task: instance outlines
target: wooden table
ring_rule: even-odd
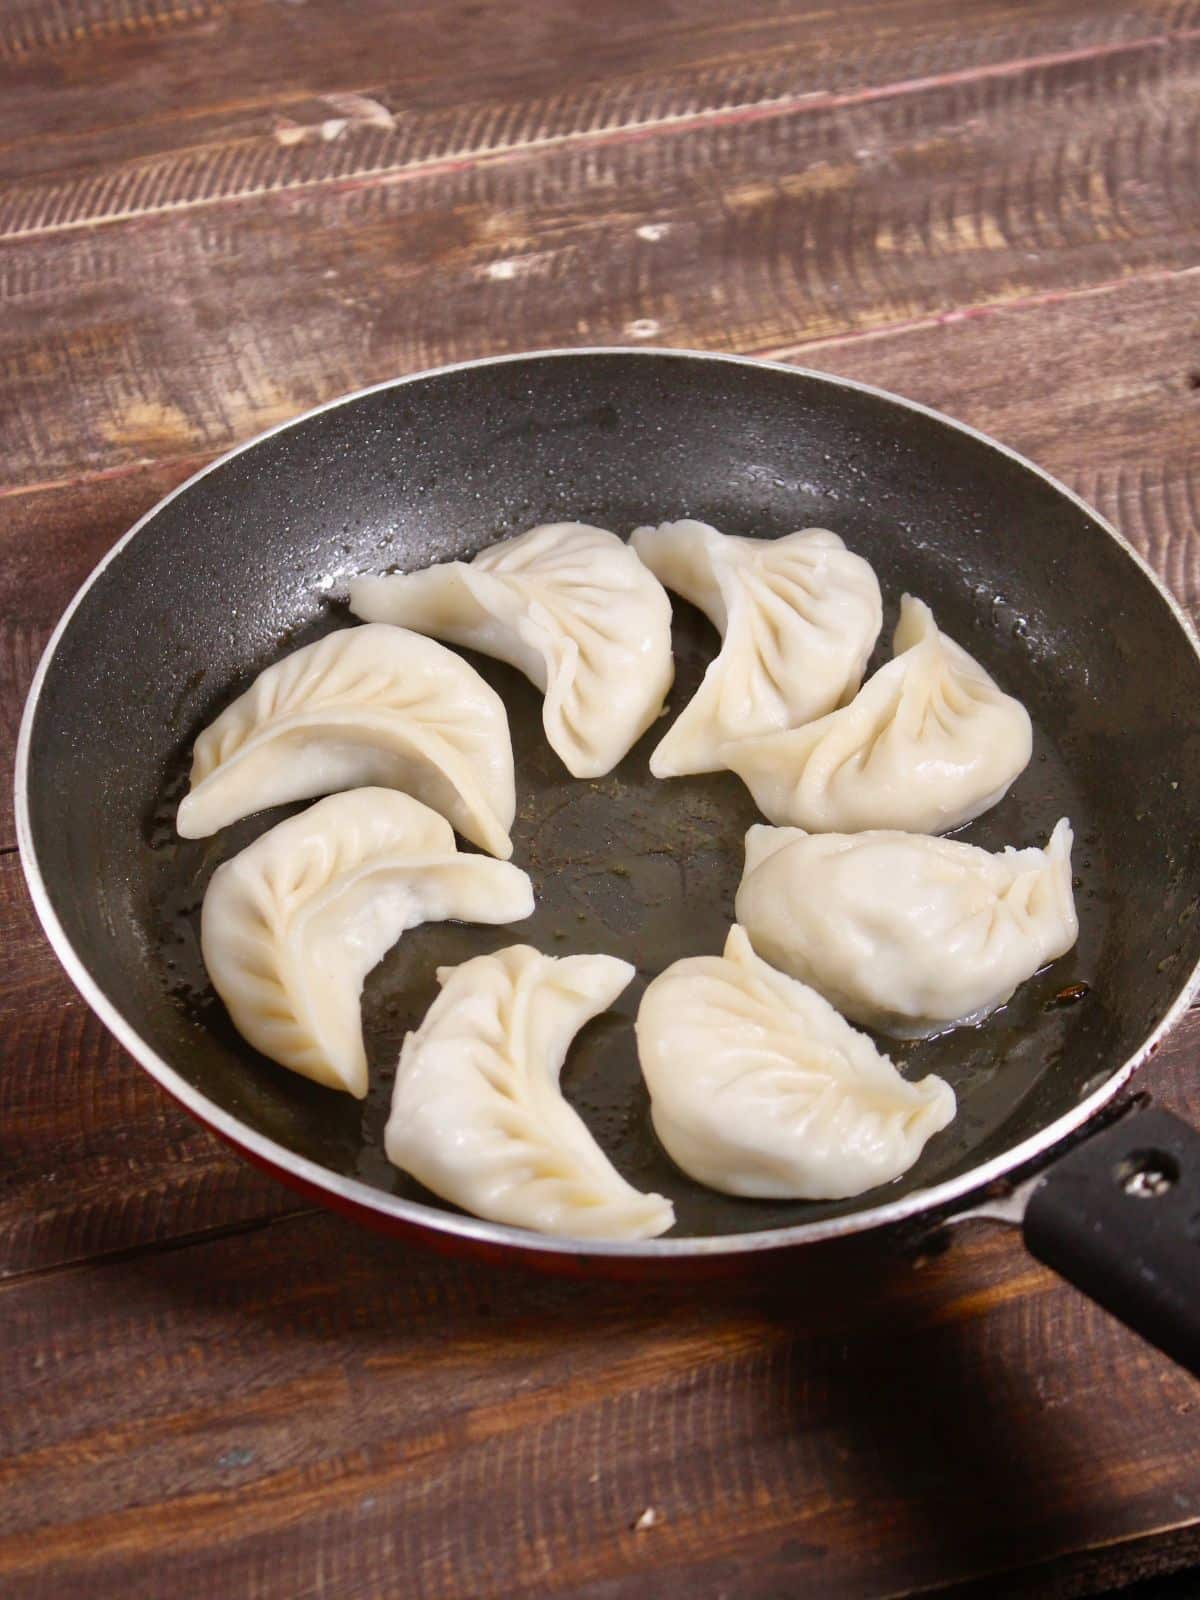
[[[519,0],[395,5],[368,0],[1,0],[0,12],[0,699],[3,721],[0,1199],[0,1593],[7,1595],[437,1597],[878,1596],[962,1587],[984,1595],[1084,1594],[1200,1556],[1200,1389],[1036,1265],[1003,1232],[972,1227],[925,1267],[835,1294],[795,1268],[732,1288],[635,1292],[451,1265],[365,1236],[298,1203],[191,1124],[119,1050],[69,986],[33,921],[15,852],[7,779],[21,703],[40,649],[71,592],[121,531],[162,494],[227,446],[340,391],[433,363],[529,346],[638,341],[759,353],[869,380],[951,411],[1028,452],[1111,515],[1195,612],[1200,606],[1200,9],[1185,0],[982,0],[955,9],[925,0],[739,0]],[[1144,1075],[1163,1102],[1200,1119],[1200,1015],[1194,1012]]]

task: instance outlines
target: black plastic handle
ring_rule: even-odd
[[[1189,1370],[1200,1377],[1200,1133],[1168,1112],[1153,1108],[1128,1115],[1099,1134],[1086,1139],[1049,1168],[1031,1195],[1024,1217],[1024,1239],[1031,1253]]]

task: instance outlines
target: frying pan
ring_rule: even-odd
[[[1193,1368],[1200,1368],[1200,1137],[1159,1110],[1131,1113],[1048,1162],[1048,1155],[1110,1101],[1190,1001],[1200,964],[1200,652],[1181,610],[1119,535],[1071,493],[1014,453],[933,411],[865,386],[771,363],[687,352],[583,349],[478,361],[388,383],[322,407],[231,452],[162,501],[111,551],[71,604],[42,658],[21,728],[15,787],[21,856],[39,916],[67,972],[122,1045],[184,1106],[262,1167],[359,1221],[454,1247],[572,1268],[636,1273],[752,1261],[761,1253],[945,1213],[1033,1163],[1034,1179],[974,1214],[1022,1214],[1031,1248]],[[350,620],[339,597],[352,574],[459,558],[541,521],[578,519],[618,530],[685,515],[754,536],[827,525],[875,565],[886,599],[885,642],[905,589],[931,602],[940,623],[1031,709],[1034,759],[1006,798],[960,835],[985,847],[1043,842],[1062,814],[1075,825],[1079,944],[982,1025],[888,1049],[905,1071],[941,1073],[958,1091],[959,1115],[902,1180],[853,1200],[825,1204],[743,1201],[702,1190],[674,1169],[653,1139],[630,1027],[645,981],[678,958],[721,949],[754,807],[731,773],[657,783],[646,769],[654,728],[609,777],[573,781],[544,743],[538,692],[510,668],[474,660],[508,705],[519,779],[514,859],[533,875],[538,912],[514,929],[431,925],[408,934],[367,980],[363,1006],[374,1089],[364,1104],[319,1088],[258,1057],[238,1036],[208,987],[198,949],[198,909],[212,870],[284,813],[261,814],[204,841],[180,841],[172,828],[196,735],[267,663]],[[381,1147],[398,1044],[433,999],[436,967],[520,940],[552,953],[605,951],[633,960],[640,975],[620,1003],[579,1035],[564,1088],[624,1175],[675,1200],[677,1228],[657,1241],[581,1245],[461,1216],[388,1166]],[[717,639],[700,615],[676,601],[677,710],[695,689]]]

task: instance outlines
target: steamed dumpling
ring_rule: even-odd
[[[202,733],[195,746],[190,791],[178,808],[177,829],[184,838],[205,837],[241,817],[277,805],[368,784],[407,791],[446,817],[465,838],[504,859],[513,853],[508,834],[516,810],[512,750],[504,704],[473,668],[453,652],[413,632],[377,625],[343,630],[294,652],[269,668]]]
[[[258,1050],[304,1077],[362,1098],[367,1091],[367,1065],[361,1029],[360,996],[365,977],[404,932],[425,921],[453,919],[488,924],[514,922],[533,914],[534,902],[529,876],[511,864],[457,852],[452,829],[442,817],[407,795],[389,789],[363,788],[329,797],[268,831],[213,873],[202,907],[201,946],[205,965],[239,1032]]]
[[[937,834],[955,829],[995,805],[1030,761],[1033,731],[1025,707],[1002,691],[976,661],[938,629],[928,605],[906,594],[894,640],[894,659],[873,675],[851,703],[806,726],[725,746],[722,759],[749,787],[759,808],[773,822],[818,831],[851,832],[875,828]]]
[[[390,1160],[446,1200],[480,1217],[545,1233],[583,1239],[642,1239],[663,1233],[674,1221],[672,1205],[661,1196],[640,1193],[619,1175],[560,1092],[559,1077],[571,1040],[583,1024],[613,1003],[635,974],[631,964],[606,955],[547,956],[520,944],[437,972],[442,989],[418,1030],[405,1037],[384,1144]]]
[[[850,699],[857,690],[882,623],[880,591],[874,572],[865,560],[847,550],[838,536],[823,529],[803,530],[773,540],[728,536],[699,521],[684,520],[636,530],[630,539],[639,556],[664,584],[701,609],[723,636],[722,646],[696,693],[654,751],[650,761],[651,773],[661,778],[718,770],[728,764],[722,750],[728,741],[790,728],[826,713]]]
[[[659,714],[673,678],[669,600],[659,583],[624,541],[607,531],[575,522],[543,525],[483,550],[470,562],[449,562],[408,574],[357,579],[350,586],[350,607],[362,618],[401,625],[501,659],[524,673],[544,694],[543,720],[548,741],[574,777],[589,778],[610,772]]]
[[[954,1119],[956,1105],[954,1091],[936,1075],[908,1083],[866,1035],[856,1031],[815,990],[775,970],[755,954],[743,928],[731,928],[723,956],[685,959],[674,963],[647,987],[636,1023],[640,1062],[650,1092],[654,1127],[667,1152],[692,1178],[722,1192],[751,1198],[838,1199],[855,1195],[898,1177],[916,1161],[928,1139]]]
[[[1019,984],[1073,947],[1078,931],[1071,876],[1072,830],[1065,818],[1057,824],[1046,848],[1006,849],[996,855],[963,842],[895,832],[808,835],[799,830],[755,825],[747,833],[745,872],[736,899],[736,915],[760,956],[817,990],[848,1018],[898,1037],[924,1037],[958,1023],[978,1021],[1010,998]]]

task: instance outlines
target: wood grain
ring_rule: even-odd
[[[0,1582],[51,1595],[87,1579],[90,1593],[158,1597],[166,1561],[182,1593],[372,1595],[402,1591],[414,1597],[645,1594],[647,1578],[693,1595],[897,1594],[1031,1564],[1150,1529],[1179,1529],[1200,1522],[1200,1490],[1192,1466],[1197,1393],[1194,1383],[1024,1257],[1008,1234],[974,1227],[918,1272],[886,1255],[854,1260],[854,1272],[799,1262],[746,1283],[696,1291],[565,1284],[435,1262],[315,1216],[286,1220],[254,1232],[0,1288],[0,1338],[10,1352],[0,1502]],[[1166,1081],[1200,1040],[1196,1016],[1150,1071]],[[1195,1069],[1177,1103],[1200,1110]],[[49,1503],[55,1506],[52,1550],[43,1533]],[[661,1519],[638,1531],[647,1506]]]
[[[38,0],[37,4],[19,0],[0,11],[0,61],[25,63],[40,54],[57,55],[103,40],[160,35],[168,29],[192,26],[227,13],[228,7],[220,0]]]
[[[416,149],[407,136],[429,113],[450,114],[459,128],[449,147],[487,150],[609,125],[659,123],[670,114],[668,87],[724,73],[723,102],[751,104],[780,79],[789,93],[811,96],[885,92],[933,77],[1002,69],[1015,62],[1156,47],[1196,26],[1196,6],[1153,0],[1129,7],[1110,0],[975,0],[969,28],[948,29],[923,0],[858,0],[833,8],[768,0],[746,0],[733,17],[719,0],[693,0],[684,11],[611,0],[600,8],[579,0],[519,0],[398,7],[387,0],[326,0],[319,6],[246,0],[60,0],[38,3],[0,5],[0,177],[20,182],[51,174],[77,175],[121,162],[154,162],[177,151],[189,157],[265,137],[287,145],[333,139],[328,122],[400,126],[401,148]]]
[[[52,623],[90,567],[141,512],[219,450],[334,393],[439,361],[549,344],[643,341],[762,352],[890,387],[960,416],[1028,452],[1109,514],[1200,618],[1199,7],[1193,0],[983,0],[949,17],[929,0],[752,0],[649,7],[636,0],[321,0],[0,0],[0,921],[7,956],[0,972],[0,1588],[5,1595],[327,1597],[694,1596],[1077,1595],[1200,1558],[1195,1385],[1028,1259],[1011,1234],[969,1225],[920,1269],[876,1246],[805,1256],[735,1285],[638,1289],[550,1282],[410,1254],[307,1211],[188,1121],[116,1045],[73,991],[35,925],[12,850],[11,761],[21,700]],[[1141,1076],[1166,1105],[1200,1120],[1200,1012],[1193,1011]]]
[[[1063,480],[1118,526],[1200,622],[1200,267],[1146,282],[1099,287],[1087,293],[928,319],[924,324],[878,336],[807,344],[780,353],[806,365],[896,390],[979,427],[1026,454]]]
[[[705,121],[671,113],[659,128],[512,153],[505,161],[442,160],[395,183],[348,168],[316,188],[256,195],[253,205],[221,205],[0,243],[0,380],[12,402],[0,417],[0,489],[51,483],[144,460],[215,452],[269,424],[359,384],[454,358],[541,345],[642,340],[761,351],[941,315],[944,308],[1006,303],[1191,267],[1200,208],[1195,131],[1200,38],[1171,34],[1152,49],[1040,61],[991,77],[948,75],[884,100],[773,106],[769,118],[746,117],[728,67],[715,74],[712,99],[735,108]],[[336,163],[340,138],[313,146],[312,160]],[[136,179],[139,195],[153,197],[152,179]]]
[[[97,167],[94,152],[84,171],[13,185],[0,202],[0,239],[47,233],[163,212],[218,205],[273,192],[370,179],[393,180],[464,169],[566,144],[600,145],[653,134],[674,136],[727,125],[864,106],[966,83],[979,96],[1008,79],[1054,68],[1081,68],[1081,80],[1093,90],[1122,77],[1153,87],[1172,66],[1178,45],[1190,56],[1191,30],[1147,34],[1134,39],[1098,42],[1089,29],[1088,42],[1054,50],[1024,41],[1028,55],[980,61],[976,35],[972,66],[914,75],[910,58],[868,63],[883,79],[844,89],[817,80],[811,48],[776,49],[759,61],[741,52],[735,71],[723,63],[651,75],[639,60],[637,77],[601,83],[566,100],[554,93],[505,102],[462,102],[431,110],[409,111],[403,89],[389,85],[373,93],[324,96],[315,115],[277,116],[269,130],[232,136],[225,130],[209,129],[203,141],[163,155]]]
[[[246,1224],[300,1208],[294,1196],[238,1158],[180,1110],[123,1051],[74,990],[37,926],[14,853],[0,857],[0,927],[4,929],[5,955],[0,988],[0,1279]]]

